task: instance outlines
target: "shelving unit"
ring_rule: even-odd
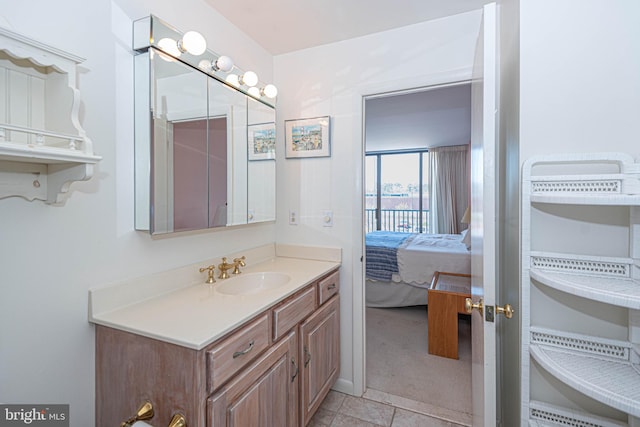
[[[49,204],[61,203],[72,182],[91,179],[93,173],[93,166],[100,161],[101,157],[93,153],[92,143],[79,123],[80,94],[76,87],[76,66],[85,60],[76,56],[0,27],[0,85],[3,89],[0,94],[0,199],[16,196],[31,200],[42,200]]]
[[[537,426],[640,427],[640,165],[627,155],[618,153],[537,156],[526,162],[523,169],[522,208],[523,223],[522,240],[522,426]],[[621,242],[617,230],[607,242],[607,232],[623,227],[629,242]],[[620,224],[620,211],[629,216],[626,227]],[[612,209],[611,214],[593,213],[592,209]],[[620,339],[620,330],[626,330],[628,339]],[[619,314],[626,310],[626,318]]]

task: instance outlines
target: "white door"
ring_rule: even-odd
[[[496,47],[496,4],[492,3],[483,7],[483,17],[476,49],[472,82],[471,178],[471,228],[472,296],[471,301],[476,307],[471,313],[472,327],[472,387],[473,427],[490,427],[496,425],[496,337],[494,316],[497,250],[496,241],[496,219],[497,215],[496,198],[497,181],[496,170],[496,100],[497,96]]]

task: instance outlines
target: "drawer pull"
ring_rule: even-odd
[[[335,283],[330,285],[327,288],[327,290],[332,290],[336,288],[336,284]]]
[[[242,356],[248,353],[253,349],[254,345],[254,340],[252,340],[249,344],[249,345],[245,350],[241,351],[234,352],[233,357],[234,359],[240,356]]]
[[[306,346],[304,346],[305,360],[304,365],[305,369],[308,365],[311,359],[311,355],[308,350]]]
[[[291,378],[291,382],[293,382],[297,376],[299,372],[299,369],[295,362],[295,358],[291,358],[291,362],[294,369],[294,372]]]

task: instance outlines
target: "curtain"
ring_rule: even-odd
[[[429,171],[430,175],[429,208],[430,213],[429,232],[436,234],[457,234],[464,228],[460,222],[469,203],[469,182],[468,145],[435,147],[429,149]]]

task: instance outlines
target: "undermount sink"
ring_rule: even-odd
[[[224,280],[224,282],[216,286],[216,290],[220,293],[228,295],[243,295],[256,293],[277,288],[284,285],[289,282],[290,278],[287,274],[276,272],[262,272],[260,273],[251,273],[243,274]]]

